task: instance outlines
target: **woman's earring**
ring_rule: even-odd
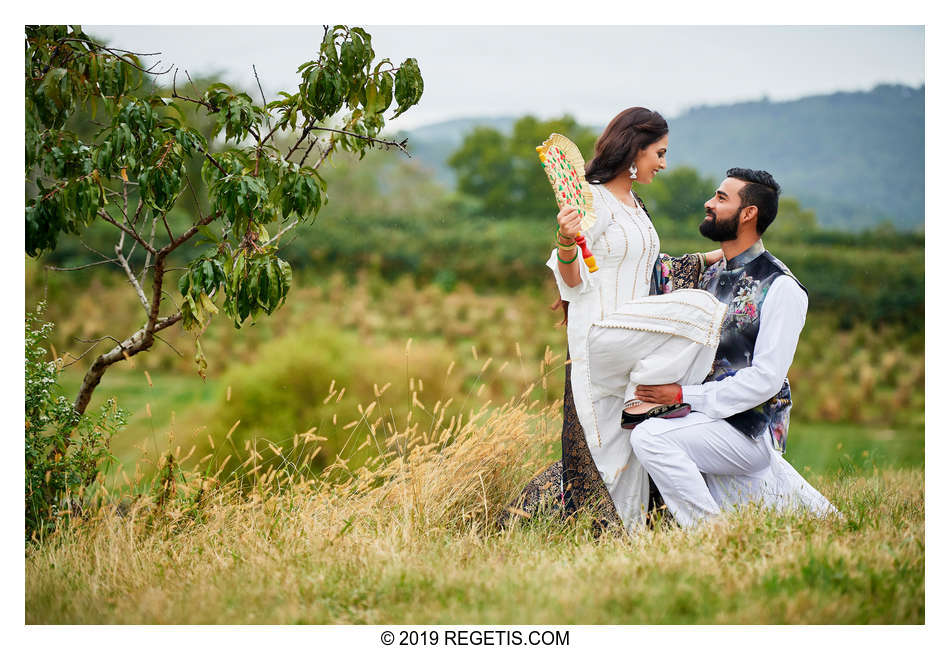
[[[637,175],[637,169],[634,163],[629,167],[630,177],[631,179],[635,179]]]

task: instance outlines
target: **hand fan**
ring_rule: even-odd
[[[536,148],[544,170],[552,187],[559,208],[568,205],[577,208],[581,215],[581,229],[586,230],[597,220],[593,207],[593,195],[584,175],[584,162],[583,157],[577,146],[569,138],[557,133],[552,133],[540,146]],[[581,248],[583,258],[591,272],[598,270],[596,263],[581,234],[575,239]]]

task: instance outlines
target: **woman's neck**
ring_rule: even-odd
[[[637,207],[631,195],[631,180],[626,173],[620,173],[612,179],[601,184],[620,202],[632,207]]]

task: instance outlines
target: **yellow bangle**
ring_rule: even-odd
[[[572,241],[574,241],[575,238],[568,236],[564,235],[560,232],[560,228],[559,225],[556,231],[556,237],[561,238],[568,239]]]

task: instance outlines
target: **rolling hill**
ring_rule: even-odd
[[[881,85],[867,92],[848,92],[811,96],[791,101],[775,102],[766,100],[715,106],[697,106],[670,120],[671,133],[670,166],[688,165],[718,180],[730,166],[738,166],[769,169],[781,183],[786,195],[797,197],[806,208],[814,209],[823,227],[858,231],[887,221],[903,231],[924,228],[924,89],[898,85]],[[474,126],[488,126],[507,132],[517,117],[474,118],[423,126],[407,133],[414,158],[432,169],[440,181],[454,186],[454,175],[444,162]],[[598,133],[604,125],[590,125]]]

